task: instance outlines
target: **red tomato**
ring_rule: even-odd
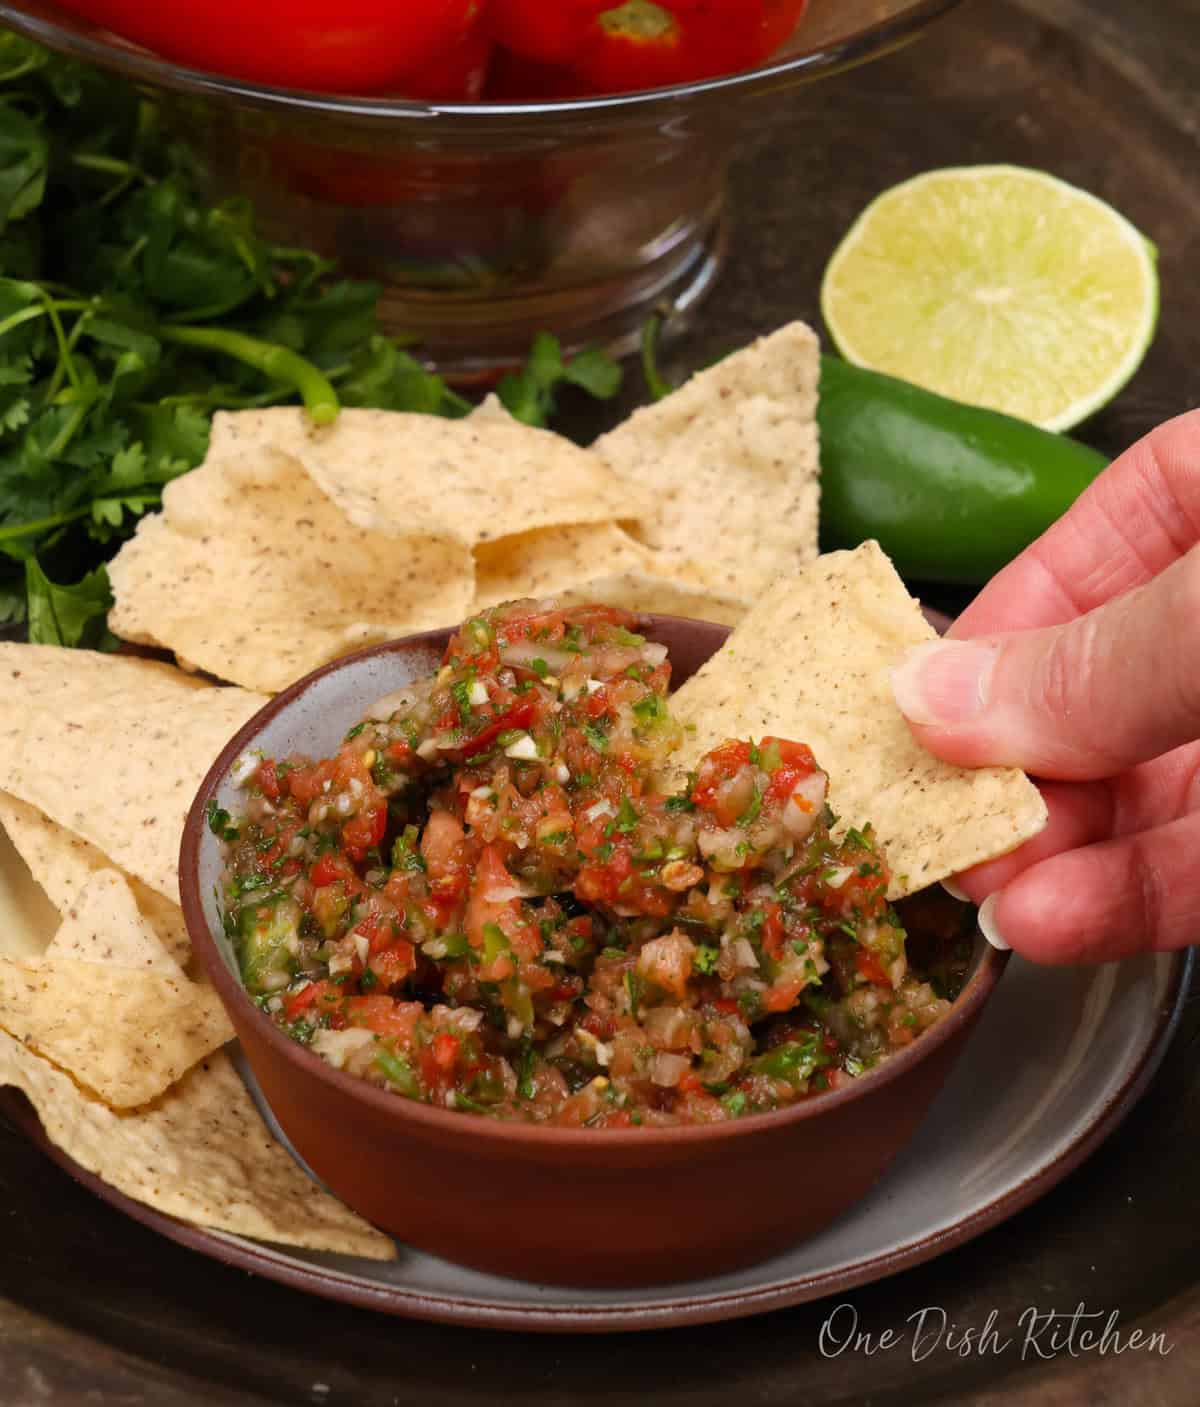
[[[316,0],[177,0],[169,4],[147,4],[145,0],[65,0],[64,7],[173,61],[212,72],[261,83],[330,92],[366,92],[402,88],[405,80],[434,66],[478,22],[481,0],[343,0],[333,8]]]
[[[863,947],[859,947],[855,956],[857,972],[870,983],[877,985],[891,987],[891,981],[887,973],[874,954],[869,950]]]
[[[266,760],[260,766],[258,772],[258,783],[264,795],[272,802],[278,802],[280,795],[280,788],[276,763],[272,760]]]
[[[779,749],[781,764],[772,775],[766,791],[766,799],[770,802],[780,802],[790,796],[799,781],[812,774],[816,769],[816,762],[812,751],[805,745],[768,737],[762,740],[761,748],[765,750],[772,743]]]
[[[305,987],[284,997],[284,1013],[288,1021],[294,1021],[303,1013],[315,1006],[326,1008],[340,1001],[340,990],[328,981],[323,980],[308,983]]]
[[[449,1071],[453,1069],[458,1058],[460,1047],[460,1040],[452,1034],[442,1033],[436,1036],[432,1044],[433,1061],[444,1071]]]
[[[400,985],[414,970],[416,965],[415,950],[412,943],[402,940],[371,955],[369,962],[370,969],[383,986],[390,987]]]
[[[764,905],[765,919],[762,936],[762,946],[765,953],[773,959],[777,960],[783,955],[784,931],[781,905],[776,902],[770,902]]]
[[[332,780],[334,765],[331,759],[312,766],[296,768],[287,774],[286,779],[287,787],[292,797],[306,807],[321,794],[326,780]]]
[[[415,1023],[424,1011],[420,1003],[398,1001],[388,996],[375,995],[348,998],[345,1003],[346,1015],[351,1025],[365,1027],[380,1035],[401,1037],[406,1042],[411,1039]]]
[[[405,78],[403,85],[404,96],[439,102],[475,102],[482,98],[494,48],[491,36],[480,26],[474,26],[446,51]]]
[[[488,13],[487,25],[498,43],[516,55],[546,65],[568,64],[578,53],[585,30],[598,14],[609,6],[610,0],[559,0],[549,5],[533,0],[493,0]]]
[[[317,888],[327,887],[341,880],[350,880],[356,878],[353,869],[343,857],[332,852],[327,852],[319,857],[310,870],[309,879],[313,886]]]
[[[715,806],[721,785],[735,776],[741,768],[750,762],[750,746],[748,742],[730,740],[713,749],[703,760],[690,798],[699,809],[710,810]]]
[[[387,822],[387,805],[382,799],[368,805],[348,821],[342,829],[341,838],[343,847],[350,858],[360,862],[365,858],[366,852],[380,845],[385,835]]]
[[[791,35],[806,6],[806,0],[640,0],[562,0],[550,7],[538,0],[493,0],[487,23],[500,44],[522,60],[562,70],[586,90],[598,93],[631,91],[688,82],[740,71],[764,61]]]
[[[530,698],[519,703],[500,718],[496,719],[473,738],[461,746],[458,751],[463,758],[468,758],[486,750],[500,733],[517,728],[527,728],[533,720],[535,709],[535,702]]]

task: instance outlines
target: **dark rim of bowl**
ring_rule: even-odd
[[[770,87],[789,81],[806,81],[846,69],[913,39],[925,26],[957,6],[962,0],[912,0],[903,11],[837,39],[819,49],[730,75],[672,87],[592,98],[515,103],[445,103],[318,93],[244,81],[169,62],[150,52],[112,37],[101,27],[81,19],[62,24],[53,14],[53,4],[44,9],[34,0],[33,5],[0,3],[0,22],[31,39],[104,68],[116,67],[128,77],[172,90],[240,99],[252,105],[354,117],[463,117],[481,122],[551,114],[563,116],[652,111],[690,99],[724,94],[759,85]]]
[[[209,801],[226,779],[234,761],[252,745],[262,728],[319,680],[373,658],[408,651],[419,646],[444,646],[452,627],[415,634],[356,651],[310,673],[274,697],[245,724],[224,747],[203,780],[187,815],[180,852],[179,883],[184,919],[195,950],[225,1005],[239,1005],[247,1018],[257,1023],[259,1035],[299,1072],[322,1081],[345,1096],[398,1120],[498,1142],[579,1148],[596,1139],[638,1147],[696,1141],[716,1141],[818,1117],[821,1113],[857,1101],[901,1078],[974,1020],[999,982],[1010,956],[986,944],[974,971],[945,1017],[911,1044],[847,1086],[780,1109],[713,1124],[621,1129],[571,1129],[469,1116],[404,1098],[340,1070],[286,1035],[251,1000],[240,979],[227,966],[205,917],[199,882],[200,849],[208,832],[206,812]],[[728,627],[647,612],[641,619],[649,627],[700,627],[727,637]]]

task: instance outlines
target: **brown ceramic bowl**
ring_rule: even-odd
[[[439,630],[368,649],[316,671],[272,700],[226,746],[200,787],[186,823],[180,861],[181,902],[195,949],[229,1011],[250,1066],[283,1130],[313,1171],[346,1203],[403,1241],[467,1265],[528,1280],[590,1286],[630,1286],[686,1280],[736,1270],[816,1232],[864,1196],[913,1133],[945,1080],[1004,968],[1006,958],[979,940],[973,972],[950,1014],[917,1042],[847,1088],[780,1111],[715,1125],[623,1130],[558,1129],[495,1121],[415,1103],[341,1072],[285,1035],[247,998],[218,911],[224,857],[204,818],[210,799],[236,812],[239,795],[228,779],[232,765],[246,749],[327,756],[371,702],[437,667],[450,631]],[[677,683],[692,675],[729,634],[722,626],[664,616],[648,616],[643,631],[669,647]]]

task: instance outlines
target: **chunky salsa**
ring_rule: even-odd
[[[908,922],[887,902],[888,870],[869,829],[838,831],[826,798],[827,778],[806,745],[776,737],[723,743],[676,789],[660,780],[682,734],[669,709],[667,649],[635,632],[636,617],[601,605],[564,609],[526,600],[480,614],[456,631],[437,674],[378,702],[330,758],[244,756],[235,771],[248,796],[240,816],[210,807],[209,824],[228,844],[225,920],[248,991],[281,1028],[337,1066],[412,1099],[470,1113],[568,1126],[617,1127],[716,1121],[774,1109],[842,1085],[918,1036],[946,1013],[965,972],[967,907],[922,896]]]

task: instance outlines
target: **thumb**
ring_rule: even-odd
[[[1047,779],[1078,780],[1106,778],[1200,737],[1200,550],[1197,546],[1149,583],[1061,626],[967,640],[934,641],[915,648],[892,674],[896,701],[923,745],[944,759],[964,766],[1013,765]]]

